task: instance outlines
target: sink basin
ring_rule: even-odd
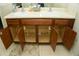
[[[62,12],[67,10],[64,8],[54,8],[46,7],[34,8],[30,7],[28,8],[23,8],[24,12],[50,12],[57,11],[55,12],[59,11]],[[17,11],[17,12],[21,12],[21,11],[20,7]]]
[[[49,10],[49,8],[45,7],[41,8],[37,9],[39,8],[24,8],[24,11],[35,12],[48,12]]]
[[[45,7],[40,9],[42,10],[39,12],[49,12],[50,8]]]

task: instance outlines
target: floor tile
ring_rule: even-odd
[[[72,56],[73,54],[69,51],[62,45],[57,45],[56,48],[55,53],[53,50],[50,45],[44,45],[30,44],[26,44],[23,51],[22,52],[21,48],[19,44],[16,44],[16,47],[12,50],[11,51],[9,55],[12,56]]]
[[[70,53],[72,52],[68,50],[62,45],[58,45],[57,44],[56,49],[54,53],[55,56],[72,56],[74,54]]]
[[[22,55],[27,56],[38,56],[38,51],[39,53],[38,49],[38,45],[34,44],[30,45],[25,45],[24,51],[23,51]]]
[[[39,45],[39,52],[40,56],[49,56],[53,55],[54,52],[53,51],[51,47],[49,46],[51,45]]]

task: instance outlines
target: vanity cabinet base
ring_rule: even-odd
[[[70,49],[72,46],[74,42],[76,35],[76,31],[75,33],[72,29],[74,24],[75,19],[71,19],[59,18],[18,18],[14,19],[6,19],[8,27],[10,28],[11,34],[14,42],[19,42],[21,45],[22,51],[23,49],[25,44],[23,43],[33,43],[42,44],[42,43],[46,44],[46,43],[50,44],[54,51],[55,51],[57,43],[63,43],[66,48]],[[70,37],[74,36],[73,37],[73,38]],[[70,42],[68,42],[69,39]],[[68,36],[67,34],[68,32]],[[68,29],[69,28],[71,29]]]

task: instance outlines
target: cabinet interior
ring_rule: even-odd
[[[9,28],[11,29],[10,30],[13,38],[13,41],[17,42],[18,40],[19,42],[18,36],[19,28],[21,27],[17,26],[13,26]]]
[[[49,26],[38,26],[38,37],[39,41],[38,39],[39,43],[49,43],[50,41],[50,34],[51,30],[50,32],[51,27]]]
[[[64,26],[54,26],[54,28],[58,35],[56,36],[58,37],[57,41],[58,43],[62,43],[62,40],[65,28]]]
[[[24,30],[25,38],[25,42],[36,42],[36,33],[35,26],[23,26]]]
[[[50,43],[51,30],[51,26],[38,26],[38,42],[41,43]],[[36,27],[34,26],[23,26],[25,38],[25,42],[36,42]],[[57,34],[58,40],[57,41],[58,43],[62,43],[62,39],[64,31],[64,28],[66,27],[62,26],[55,26],[52,28],[54,28],[58,35]],[[10,27],[11,32],[13,39],[15,42],[19,42],[18,36],[19,28],[21,27],[17,26],[12,26],[14,27]]]

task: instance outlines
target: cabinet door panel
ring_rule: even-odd
[[[24,44],[25,40],[24,31],[22,27],[20,29],[19,27],[18,34],[18,38],[20,42],[22,50],[24,49],[25,42]]]
[[[75,32],[71,29],[67,27],[66,27],[64,32],[63,39],[63,44],[64,44],[66,48],[70,50],[72,47],[77,33]]]
[[[53,30],[52,28],[51,37],[51,41],[50,39],[51,46],[53,49],[53,51],[55,51],[57,42],[57,33],[54,28]]]
[[[6,29],[3,29],[2,33],[1,38],[6,49],[9,48],[9,47],[12,43],[13,42],[11,34],[9,28],[4,28]]]

